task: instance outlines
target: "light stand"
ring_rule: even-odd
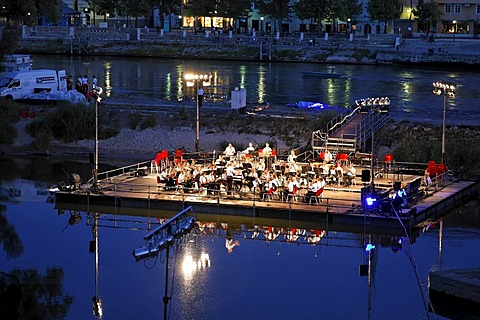
[[[434,88],[433,93],[436,95],[444,95],[443,108],[443,112],[442,135],[442,163],[444,166],[446,161],[445,156],[445,147],[446,125],[446,113],[447,97],[455,98],[455,92],[457,85],[452,82],[444,82],[438,81],[433,83]]]
[[[206,75],[200,74],[186,74],[184,78],[186,82],[187,87],[191,87],[195,86],[196,106],[196,130],[195,149],[198,153],[200,149],[199,142],[200,144],[200,99],[203,99],[203,95],[201,98],[198,93],[199,87],[199,83],[200,81],[203,87],[210,86],[210,81],[213,75],[205,74]]]
[[[100,87],[95,85],[93,87],[93,92],[95,100],[95,150],[94,161],[93,180],[93,184],[92,186],[94,190],[99,188],[98,187],[98,126],[99,128],[98,121],[98,106],[101,101],[101,95],[103,91],[104,90]]]

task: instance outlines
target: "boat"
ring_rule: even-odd
[[[311,77],[328,78],[341,78],[342,76],[342,75],[338,73],[328,72],[324,72],[306,71],[302,71],[302,75],[305,76]]]
[[[333,106],[319,102],[302,101],[298,101],[300,102],[289,104],[287,104],[287,107],[291,107],[303,109],[326,110],[339,110],[342,108],[335,106]]]

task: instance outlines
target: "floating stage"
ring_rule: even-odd
[[[429,276],[429,295],[436,312],[442,316],[460,319],[480,319],[480,268],[466,269],[443,270],[431,272]]]
[[[193,207],[196,213],[212,218],[218,215],[253,219],[260,223],[261,219],[272,220],[295,221],[314,224],[319,228],[335,225],[336,230],[349,230],[353,227],[371,232],[380,230],[392,232],[401,231],[404,227],[409,231],[422,228],[427,224],[444,216],[447,211],[476,198],[480,187],[479,181],[444,181],[428,188],[421,186],[408,194],[408,205],[396,210],[392,209],[390,203],[378,203],[371,208],[362,201],[362,192],[368,184],[358,182],[348,187],[336,185],[327,185],[321,198],[307,202],[303,202],[303,194],[306,190],[301,191],[298,196],[285,198],[279,190],[277,194],[267,196],[253,193],[242,188],[229,194],[222,189],[211,195],[201,191],[179,189],[166,191],[162,185],[157,183],[157,175],[146,171],[141,176],[131,172],[103,179],[99,183],[99,190],[93,191],[85,186],[72,191],[56,191],[56,208],[60,210],[72,210],[88,212],[98,212],[116,214],[140,215],[152,217],[159,213],[172,215],[189,206]],[[375,179],[375,190],[380,190],[384,195],[394,193],[398,186],[409,191],[411,185],[418,185],[423,176],[396,172]]]

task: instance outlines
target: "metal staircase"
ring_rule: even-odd
[[[312,147],[314,158],[320,157],[320,153],[328,149],[332,154],[343,153],[351,154],[357,151],[366,152],[366,145],[368,140],[371,139],[372,133],[376,132],[382,128],[388,120],[388,114],[380,113],[364,114],[360,113],[360,106],[353,110],[348,110],[340,114],[327,124],[327,132],[319,130],[312,133]]]

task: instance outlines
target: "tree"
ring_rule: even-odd
[[[106,21],[106,15],[108,14],[112,16],[114,15],[118,6],[118,4],[117,0],[97,0],[95,1],[97,8],[97,12],[104,16]]]
[[[427,31],[430,26],[435,26],[437,21],[439,20],[443,13],[438,9],[438,4],[432,1],[423,2],[425,0],[419,0],[417,6],[413,9],[413,13],[418,19],[419,24],[424,26],[427,28],[423,31]]]
[[[139,17],[148,15],[151,10],[151,2],[147,0],[120,0],[117,5],[117,12],[119,15],[127,17],[127,24],[130,17],[134,17],[136,22]],[[136,25],[137,27],[137,22]]]
[[[331,0],[300,0],[294,5],[294,9],[298,18],[302,20],[307,19],[316,19],[318,22],[318,33],[322,32],[322,23],[321,21],[327,17],[330,11],[331,4]]]
[[[62,319],[66,317],[69,309],[73,301],[73,297],[69,295],[63,294],[62,284],[64,275],[63,269],[59,268],[49,268],[46,275],[42,276],[36,269],[22,270],[16,269],[9,273],[0,271],[0,298],[2,302],[0,309],[0,319]]]
[[[244,17],[249,15],[251,5],[251,1],[247,0],[223,0],[219,2],[217,7],[218,15],[227,18],[237,18]]]
[[[371,20],[376,20],[384,22],[384,34],[387,30],[387,22],[399,18],[401,13],[401,5],[398,0],[371,0],[368,4],[367,10],[370,16]]]
[[[179,1],[177,0],[148,0],[149,4],[150,2],[150,7],[153,7],[158,9],[159,10],[160,20],[160,25],[162,29],[164,25],[164,16],[166,15],[171,16],[172,13],[180,13]]]
[[[37,24],[38,18],[41,17],[46,17],[49,22],[59,23],[61,16],[61,11],[60,0],[24,0],[20,1],[14,0],[0,0],[0,6],[3,10],[0,11],[0,15],[5,18],[10,26],[17,27],[24,24],[31,26]]]
[[[259,12],[263,15],[268,16],[274,19],[276,23],[274,31],[281,31],[281,27],[282,19],[289,16],[290,9],[289,5],[290,1],[288,0],[260,0],[258,4]]]
[[[200,16],[207,17],[212,17],[214,16],[217,9],[217,1],[215,0],[191,0],[193,1],[189,1],[188,5],[185,5],[185,8],[190,16],[196,17]],[[204,29],[204,26],[201,25],[199,26],[196,25],[196,18],[194,27],[195,31],[200,27],[200,28]]]
[[[61,1],[59,0],[47,0],[49,1],[41,0],[36,0],[35,3],[36,3],[37,13],[38,17],[45,17],[47,21],[54,23],[58,23],[61,19],[62,10]]]
[[[337,18],[345,21],[349,19],[351,19],[354,24],[356,21],[356,17],[360,15],[362,11],[362,4],[358,3],[357,0],[339,0],[341,1],[337,1],[333,2],[333,9],[336,14]]]

